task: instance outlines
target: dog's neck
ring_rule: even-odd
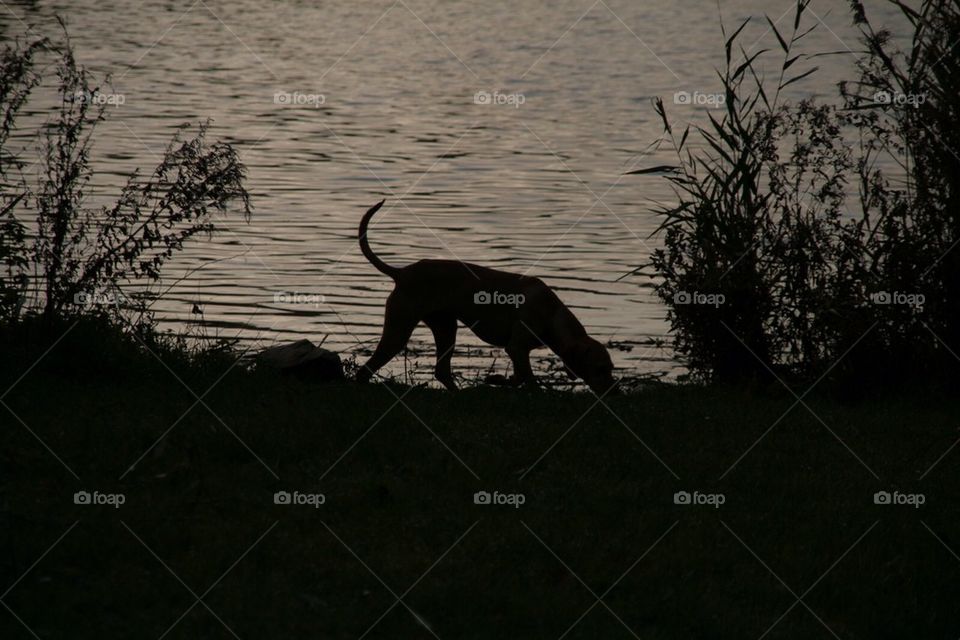
[[[588,335],[584,327],[570,311],[564,308],[562,313],[558,314],[548,326],[546,334],[543,339],[547,346],[557,354],[562,356],[570,351],[580,340]]]

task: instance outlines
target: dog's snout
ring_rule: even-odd
[[[617,395],[621,394],[621,390],[617,381],[611,378],[600,382],[589,383],[589,386],[597,396],[603,397],[604,396]]]

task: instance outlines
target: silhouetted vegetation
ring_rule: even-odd
[[[226,213],[237,202],[244,216],[250,217],[250,199],[243,185],[245,170],[234,148],[222,142],[208,143],[205,123],[190,137],[178,132],[169,145],[160,164],[148,175],[134,169],[113,206],[91,207],[87,202],[91,168],[91,151],[98,124],[104,120],[107,101],[98,98],[105,91],[76,60],[66,32],[61,42],[38,41],[24,47],[7,45],[0,59],[0,105],[4,122],[0,134],[0,172],[3,207],[0,217],[3,233],[0,256],[0,319],[12,321],[38,313],[48,320],[92,314],[113,321],[133,321],[140,329],[151,328],[148,285],[159,280],[164,263],[191,238],[215,231],[214,214]],[[17,128],[17,116],[34,88],[43,81],[36,60],[45,51],[56,55],[56,104],[51,106],[51,120],[33,132]],[[40,177],[34,182],[20,172],[23,165],[15,150],[8,150],[13,133],[41,146]]]
[[[917,10],[892,0],[914,29],[908,51],[899,51],[887,30],[874,27],[861,2],[852,2],[855,22],[862,32],[867,55],[858,59],[859,79],[842,87],[851,122],[857,128],[860,153],[857,176],[862,212],[861,227],[866,257],[856,275],[876,292],[902,292],[922,300],[922,308],[910,309],[898,304],[875,306],[858,324],[876,323],[876,328],[852,355],[849,367],[873,377],[875,371],[895,372],[905,379],[955,378],[957,362],[953,353],[960,344],[960,255],[955,248],[960,239],[960,133],[957,128],[960,69],[960,5],[950,0],[925,0]],[[900,167],[893,176],[878,166],[885,162]]]
[[[853,3],[855,23],[861,27],[867,54],[859,61],[857,81],[843,85],[843,105],[804,100],[795,104],[783,99],[783,89],[817,72],[811,61],[830,52],[798,53],[802,41],[817,25],[805,15],[809,2],[802,0],[796,6],[791,30],[785,34],[767,18],[781,50],[780,74],[771,82],[757,67],[766,50],[748,54],[737,42],[746,22],[726,39],[726,65],[720,75],[725,99],[723,112],[706,126],[676,131],[662,100],[654,104],[679,163],[667,176],[679,199],[661,210],[664,247],[653,255],[652,264],[660,278],[656,290],[667,305],[677,348],[696,378],[719,381],[776,376],[860,378],[859,384],[941,375],[954,364],[944,344],[958,343],[960,254],[951,250],[960,238],[956,192],[958,182],[956,81],[960,67],[958,7],[945,0],[926,0],[917,12],[894,0],[915,29],[910,52],[893,49],[889,33],[873,28],[860,3]],[[888,166],[900,166],[901,174],[890,174]]]

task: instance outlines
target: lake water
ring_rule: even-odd
[[[247,167],[255,211],[250,223],[228,217],[213,240],[198,240],[168,266],[167,285],[188,273],[155,307],[165,325],[179,327],[196,322],[195,303],[210,331],[264,345],[304,337],[347,352],[375,345],[391,283],[361,257],[354,234],[362,211],[382,198],[388,200],[370,234],[373,247],[390,263],[401,265],[424,257],[446,257],[539,276],[553,286],[595,337],[624,344],[613,356],[618,367],[633,372],[677,372],[669,346],[665,310],[653,294],[648,273],[614,281],[647,259],[658,240],[649,238],[658,223],[650,209],[671,197],[663,179],[623,175],[626,170],[672,162],[668,154],[640,155],[661,131],[649,100],[662,95],[676,119],[703,123],[708,106],[672,105],[675,92],[717,92],[716,68],[724,55],[718,8],[714,2],[633,0],[482,2],[427,0],[222,2],[217,0],[6,2],[0,15],[4,41],[27,34],[57,35],[55,14],[65,16],[79,59],[97,74],[110,73],[123,105],[111,106],[95,148],[95,194],[112,198],[132,167],[153,168],[178,124],[213,118],[211,136],[236,144]],[[764,11],[789,30],[793,2],[722,1],[723,19],[729,30],[749,15],[757,17],[742,39],[754,49],[778,47],[762,18]],[[805,42],[804,51],[859,50],[845,1],[812,3],[810,16],[825,23]],[[818,60],[821,73],[792,87],[791,97],[834,94],[835,81],[852,75],[852,53]],[[493,356],[462,328],[453,368],[463,374],[488,368]],[[411,346],[428,348],[427,356],[393,362],[392,372],[429,361],[430,332],[421,326]],[[894,16],[888,2],[867,3],[876,16]],[[493,367],[505,373],[507,359],[500,353]],[[292,303],[283,294],[300,294]]]

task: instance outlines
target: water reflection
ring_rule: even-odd
[[[15,2],[0,20],[5,37],[24,34],[26,22],[38,33],[55,34],[54,14],[66,16],[79,56],[96,73],[112,72],[114,89],[127,98],[112,109],[95,150],[95,192],[111,200],[133,166],[153,167],[178,123],[213,117],[212,135],[237,144],[248,167],[255,212],[250,225],[227,218],[214,241],[195,243],[170,266],[169,283],[186,274],[155,307],[171,327],[193,320],[193,304],[201,305],[206,323],[223,334],[266,343],[306,337],[340,350],[376,341],[390,281],[365,263],[354,236],[361,213],[384,196],[389,204],[370,233],[373,244],[388,262],[402,264],[426,257],[455,258],[545,278],[598,338],[617,340],[634,348],[614,354],[617,366],[646,372],[674,369],[669,351],[653,346],[667,334],[664,311],[643,274],[616,283],[616,279],[647,259],[655,245],[650,207],[671,195],[660,180],[622,176],[634,166],[669,163],[671,158],[640,153],[660,132],[648,99],[716,87],[713,70],[723,49],[714,4],[622,1],[616,2],[527,2],[520,11],[513,2],[321,2],[285,1],[106,3],[86,0],[53,3]],[[830,28],[815,32],[807,46],[827,51],[856,44],[845,10],[821,16]],[[817,81],[792,87],[799,96],[828,87],[850,69],[848,58],[825,59]],[[723,2],[728,23],[769,10],[762,1]],[[455,368],[486,368],[491,362],[466,331],[458,348],[476,354]],[[704,108],[676,106],[679,116],[702,120]],[[318,296],[311,303],[285,302],[285,292]],[[772,37],[760,22],[753,30],[760,48]],[[516,96],[512,101],[476,99],[482,93]],[[419,328],[413,342],[431,343],[427,328]]]

